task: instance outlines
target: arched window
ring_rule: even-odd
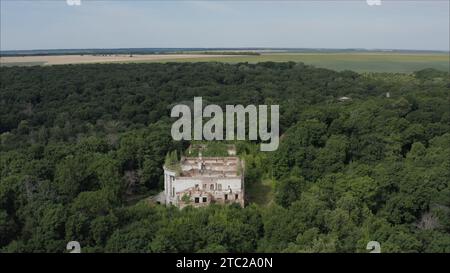
[[[214,184],[211,184],[210,186],[210,190],[214,190]]]

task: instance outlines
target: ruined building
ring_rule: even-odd
[[[177,206],[182,208],[188,205],[196,207],[205,206],[214,203],[222,204],[237,203],[244,207],[244,163],[236,155],[235,149],[228,149],[228,156],[224,157],[202,157],[201,151],[196,157],[182,157],[178,164],[170,166],[164,165],[164,185],[165,203]]]

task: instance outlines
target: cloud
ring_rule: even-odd
[[[366,0],[367,4],[370,6],[380,6],[382,4],[381,0]]]
[[[81,6],[81,0],[66,0],[67,5],[72,6]]]

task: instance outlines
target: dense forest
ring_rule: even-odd
[[[448,73],[427,69],[411,74],[359,74],[349,71],[338,72],[307,66],[301,63],[266,63],[257,64],[183,63],[66,65],[42,67],[0,67],[0,252],[64,252],[68,241],[80,241],[83,252],[365,252],[368,241],[380,241],[382,252],[450,252],[450,82]],[[253,200],[250,194],[245,208],[235,205],[180,209],[151,203],[146,198],[162,190],[162,166],[167,154],[182,153],[190,143],[172,141],[170,110],[174,104],[192,101],[195,96],[202,96],[205,104],[280,104],[281,147],[275,152],[260,152],[258,142],[237,142],[238,153],[246,162],[246,188],[258,187],[263,179],[274,181],[273,199],[263,205]],[[351,99],[339,101],[343,95]]]

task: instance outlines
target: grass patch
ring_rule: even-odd
[[[275,181],[271,179],[264,179],[257,182],[250,183],[249,185],[246,185],[246,189],[245,189],[247,197],[249,204],[254,203],[262,206],[266,206],[273,202],[274,200],[274,195]]]
[[[42,66],[46,64],[46,62],[20,62],[2,63],[0,61],[0,66],[2,67],[6,67],[23,66]]]

